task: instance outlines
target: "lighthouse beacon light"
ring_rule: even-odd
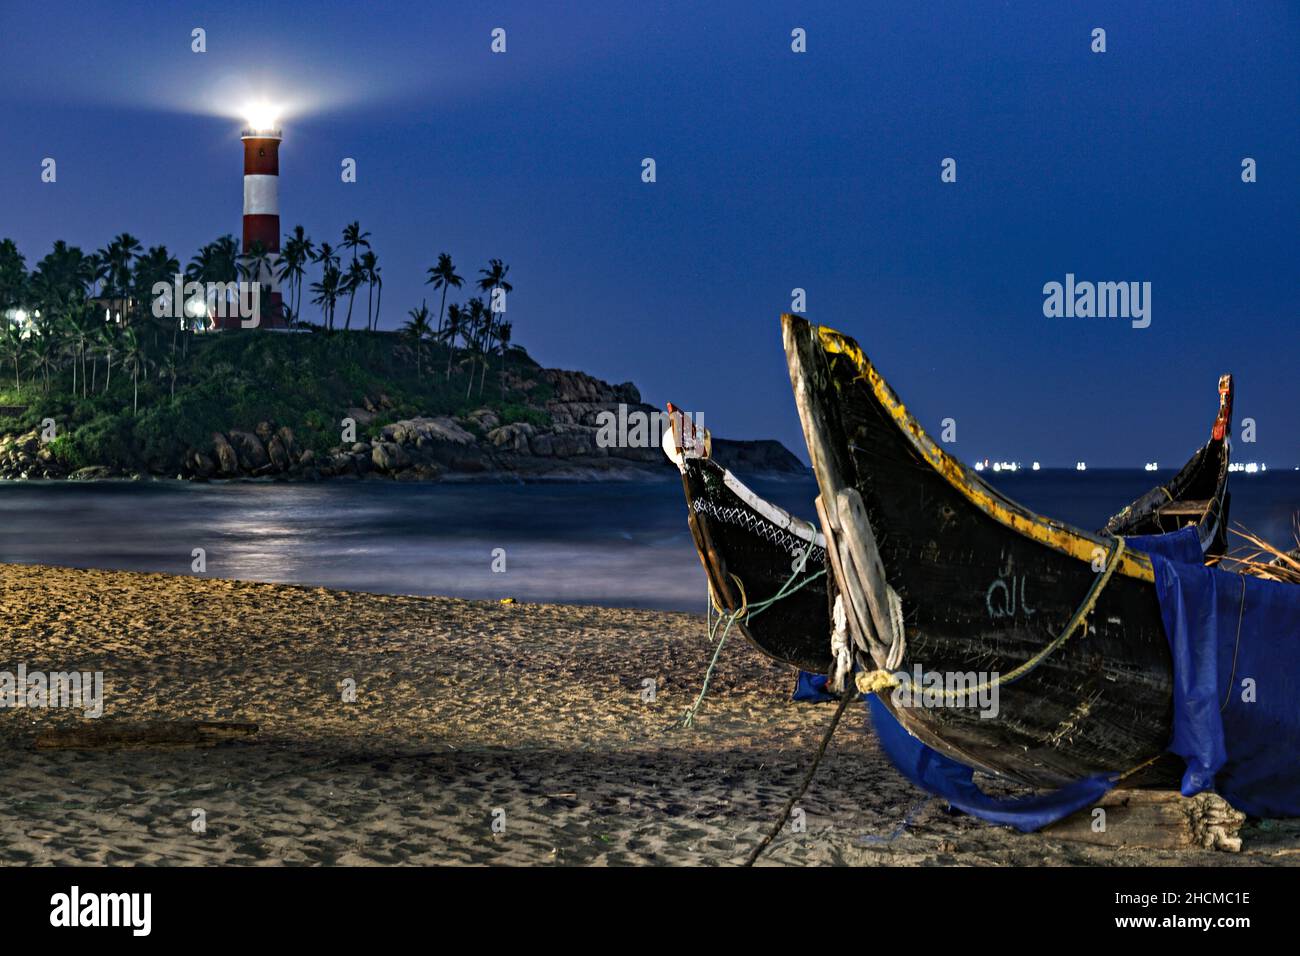
[[[249,132],[270,132],[276,129],[279,117],[277,108],[266,101],[257,101],[248,105],[244,112],[248,122]]]

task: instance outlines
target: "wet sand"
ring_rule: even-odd
[[[377,595],[189,577],[0,565],[3,621],[0,670],[103,670],[106,720],[215,720],[256,722],[257,736],[205,750],[36,751],[32,744],[41,728],[85,722],[78,710],[0,708],[0,864],[679,864],[729,865],[740,862],[776,816],[807,767],[834,706],[791,703],[792,674],[732,636],[694,728],[680,728],[712,653],[702,617],[678,613]],[[1300,822],[1247,824],[1242,854],[1108,849],[1019,834],[951,813],[903,780],[881,755],[856,704],[846,715],[802,807],[807,832],[783,831],[763,858],[767,864],[1050,865],[1235,865],[1300,863]],[[356,700],[343,701],[347,680],[355,681]],[[194,832],[195,810],[202,810],[205,832]]]

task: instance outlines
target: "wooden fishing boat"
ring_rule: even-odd
[[[831,668],[829,609],[825,575],[826,559],[824,537],[812,524],[761,498],[730,472],[709,458],[708,432],[702,434],[671,404],[667,406],[672,427],[663,433],[664,450],[680,469],[688,507],[688,524],[708,579],[710,598],[721,615],[774,596],[798,573],[798,580],[812,579],[751,619],[740,616],[732,626],[767,656],[807,671],[826,673]]]
[[[795,583],[805,582],[799,589],[751,620],[738,619],[734,627],[765,655],[805,671],[827,674],[833,666],[830,644],[832,605],[829,577],[817,573],[826,569],[825,538],[816,527],[766,500],[709,457],[708,434],[696,435],[693,425],[670,403],[667,407],[672,428],[663,435],[664,450],[681,471],[691,533],[707,577],[712,601],[720,613],[734,612],[750,602],[772,597],[788,582],[801,560],[804,568]],[[1230,447],[1226,430],[1232,403],[1231,376],[1220,378],[1220,405],[1210,441],[1200,448],[1172,481],[1145,494],[1112,518],[1101,533],[1133,535],[1173,530],[1158,522],[1172,523],[1171,517],[1189,494],[1198,496],[1184,513],[1196,521],[1204,550],[1218,544],[1220,554],[1228,504],[1226,488]],[[1205,491],[1201,478],[1212,471],[1218,484]]]
[[[1230,427],[1234,393],[1233,376],[1226,374],[1219,379],[1219,408],[1208,442],[1199,449],[1167,485],[1157,486],[1111,518],[1102,530],[1103,535],[1143,535],[1167,533],[1192,524],[1197,528],[1203,553],[1208,557],[1221,556],[1226,549],[1230,496],[1227,489],[1230,459]]]
[[[1172,719],[1172,667],[1149,558],[1110,536],[1090,533],[1034,513],[998,492],[932,440],[852,339],[792,315],[783,316],[784,343],[796,402],[820,492],[818,504],[830,560],[861,667],[939,675],[950,685],[995,689],[996,715],[974,706],[914,706],[881,697],[908,731],[933,748],[964,763],[1036,785],[1053,785],[1097,773],[1130,771],[1154,762],[1129,783],[1165,785],[1178,777],[1178,761],[1160,758],[1170,738]]]

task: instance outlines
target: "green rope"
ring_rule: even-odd
[[[711,642],[717,629],[725,619],[726,624],[707,669],[700,692],[692,706],[688,710],[682,724],[683,729],[691,727],[706,695],[713,673],[730,630],[737,619],[744,614],[746,625],[755,616],[827,573],[825,567],[795,584],[796,579],[804,571],[815,544],[815,537],[809,541],[807,549],[794,566],[791,576],[772,597],[750,605],[744,591],[743,583],[732,575],[741,591],[741,607],[724,616],[720,616],[708,634]]]

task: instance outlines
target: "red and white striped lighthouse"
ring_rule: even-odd
[[[258,280],[264,288],[270,288],[269,306],[260,317],[260,328],[287,328],[287,323],[274,273],[278,263],[280,228],[278,196],[278,182],[279,176],[278,149],[282,139],[281,131],[271,122],[263,123],[255,122],[241,134],[244,151],[243,250],[246,255],[258,242],[272,261],[270,268],[264,263]],[[227,328],[240,328],[240,319],[236,317],[222,324]]]

